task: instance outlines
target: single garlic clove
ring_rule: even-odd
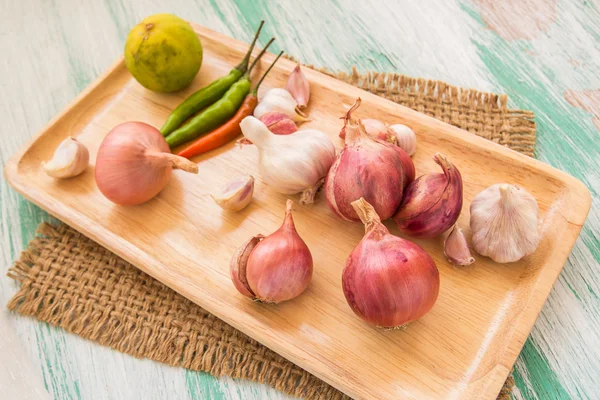
[[[405,125],[399,124],[389,125],[388,130],[390,134],[392,142],[401,148],[410,156],[414,155],[416,151],[416,147],[417,143],[415,134],[413,130]]]
[[[444,253],[448,260],[453,264],[464,266],[472,264],[475,260],[471,253],[465,237],[461,229],[456,224],[444,241]]]
[[[518,186],[509,184],[495,184],[480,192],[473,200],[470,207],[470,225],[472,233],[472,241],[474,249],[480,254],[486,256],[499,263],[515,262],[532,253],[537,249],[540,241],[540,234],[538,230],[538,214],[539,210],[537,202],[534,196]]]
[[[296,100],[298,109],[303,109],[307,106],[309,99],[310,95],[310,91],[309,82],[305,75],[302,71],[299,62],[290,75],[286,84],[285,88],[292,96]]]
[[[61,142],[55,151],[52,158],[47,162],[42,162],[41,166],[47,175],[56,178],[68,178],[76,176],[80,174],[87,168],[89,161],[89,151],[83,144],[74,138],[69,136]]]
[[[210,195],[217,204],[223,209],[231,211],[239,211],[246,207],[250,202],[252,200],[254,187],[254,176],[249,175],[241,177],[235,179],[225,186],[220,193]]]
[[[265,114],[259,118],[268,128],[271,132],[276,134],[283,135],[287,135],[296,132],[298,129],[295,123],[287,114],[279,112],[270,112]]]

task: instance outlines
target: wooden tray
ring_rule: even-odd
[[[275,193],[258,179],[253,203],[240,213],[223,213],[207,194],[234,176],[256,172],[256,148],[230,145],[199,158],[199,176],[176,171],[170,184],[158,197],[139,207],[116,207],[98,192],[92,175],[98,144],[111,128],[124,121],[139,120],[159,127],[170,111],[188,94],[227,72],[243,57],[248,45],[195,25],[204,46],[204,64],[191,89],[175,94],[158,94],[145,90],[130,76],[121,58],[6,164],[7,181],[29,200],[258,341],[354,398],[387,399],[410,398],[476,398],[495,399],[571,250],[591,205],[590,193],[578,180],[549,166],[461,130],[311,70],[306,70],[312,89],[310,113],[315,122],[308,123],[328,133],[338,148],[343,146],[338,134],[344,109],[359,95],[364,101],[357,115],[402,122],[412,127],[418,136],[418,151],[414,157],[418,175],[439,171],[431,158],[435,151],[445,153],[463,174],[465,205],[459,223],[468,234],[469,205],[474,195],[492,183],[509,182],[523,186],[537,198],[543,219],[543,239],[537,253],[518,263],[499,265],[479,255],[474,265],[460,268],[449,265],[442,255],[441,240],[415,240],[431,254],[440,269],[441,289],[438,301],[430,313],[404,330],[386,331],[372,328],[353,315],[341,291],[341,273],[348,255],[362,237],[363,225],[340,221],[328,209],[322,192],[313,207],[296,206],[294,215],[298,231],[310,247],[315,261],[314,276],[308,291],[295,300],[274,306],[253,303],[237,293],[229,279],[229,261],[236,248],[254,233],[269,234],[281,225],[286,197]],[[68,135],[76,136],[90,148],[91,165],[82,176],[58,182],[44,175],[39,162],[50,158],[57,144]],[[262,88],[282,87],[294,63],[281,59]],[[275,58],[269,53],[262,62],[262,69]],[[398,232],[392,224],[388,224],[393,234]]]

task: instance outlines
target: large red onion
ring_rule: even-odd
[[[400,327],[425,315],[433,306],[438,296],[440,283],[438,270],[434,261],[421,247],[409,241],[390,234],[381,221],[375,210],[366,200],[362,198],[352,203],[365,227],[366,234],[350,255],[342,275],[342,283],[346,300],[356,315],[376,326],[386,328]]]

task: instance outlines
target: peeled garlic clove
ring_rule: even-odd
[[[298,129],[294,121],[287,115],[283,113],[279,112],[269,112],[260,117],[260,121],[264,123],[272,133],[281,135],[285,135],[293,133],[297,131]]]
[[[444,244],[444,253],[448,260],[453,264],[464,266],[472,264],[475,260],[471,253],[465,237],[461,229],[456,225],[446,238]]]
[[[391,138],[392,142],[401,148],[410,156],[414,155],[416,151],[416,136],[413,130],[405,125],[399,124],[395,124],[387,127],[389,133]]]
[[[305,108],[308,103],[310,95],[310,91],[309,82],[307,78],[300,68],[299,62],[290,75],[286,84],[285,88],[292,96],[297,102],[297,107],[301,109]]]
[[[89,161],[89,151],[85,146],[74,138],[69,136],[61,142],[55,151],[51,160],[47,162],[42,162],[41,165],[46,174],[55,178],[68,178],[76,176],[82,173],[87,168]]]
[[[470,207],[470,223],[472,234],[472,241],[474,249],[480,254],[489,257],[496,262],[501,263],[515,262],[534,252],[540,243],[540,234],[538,230],[538,205],[536,199],[521,187],[509,184],[495,184],[480,192],[473,200]]]
[[[223,209],[233,211],[239,211],[246,207],[252,199],[254,187],[254,177],[248,175],[236,179],[232,181],[219,193],[210,195],[217,204]]]
[[[267,113],[272,112],[278,112],[283,113],[290,117],[294,122],[300,122],[309,121],[305,114],[298,110],[297,109],[297,102],[287,90],[280,88],[273,88],[268,91],[256,107],[253,114],[256,118],[260,118]]]

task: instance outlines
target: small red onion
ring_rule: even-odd
[[[362,198],[351,203],[365,226],[365,235],[350,255],[342,275],[342,285],[346,299],[354,313],[372,325],[385,328],[396,328],[422,317],[432,308],[438,297],[440,282],[438,269],[433,259],[419,246],[409,241],[390,234],[381,221],[375,210],[366,200]]]
[[[406,188],[403,200],[398,211],[393,217],[395,222],[403,233],[415,237],[431,238],[439,235],[451,227],[459,217],[463,202],[463,192],[461,175],[457,168],[442,154],[436,153],[433,160],[443,168],[443,174],[433,174],[420,176]]]
[[[257,301],[274,304],[297,297],[307,288],[312,276],[313,262],[310,251],[296,231],[291,212],[293,204],[292,200],[287,200],[284,222],[278,230],[266,237],[259,235],[253,237],[236,251],[231,261],[230,267],[231,277],[235,287],[243,295]]]

